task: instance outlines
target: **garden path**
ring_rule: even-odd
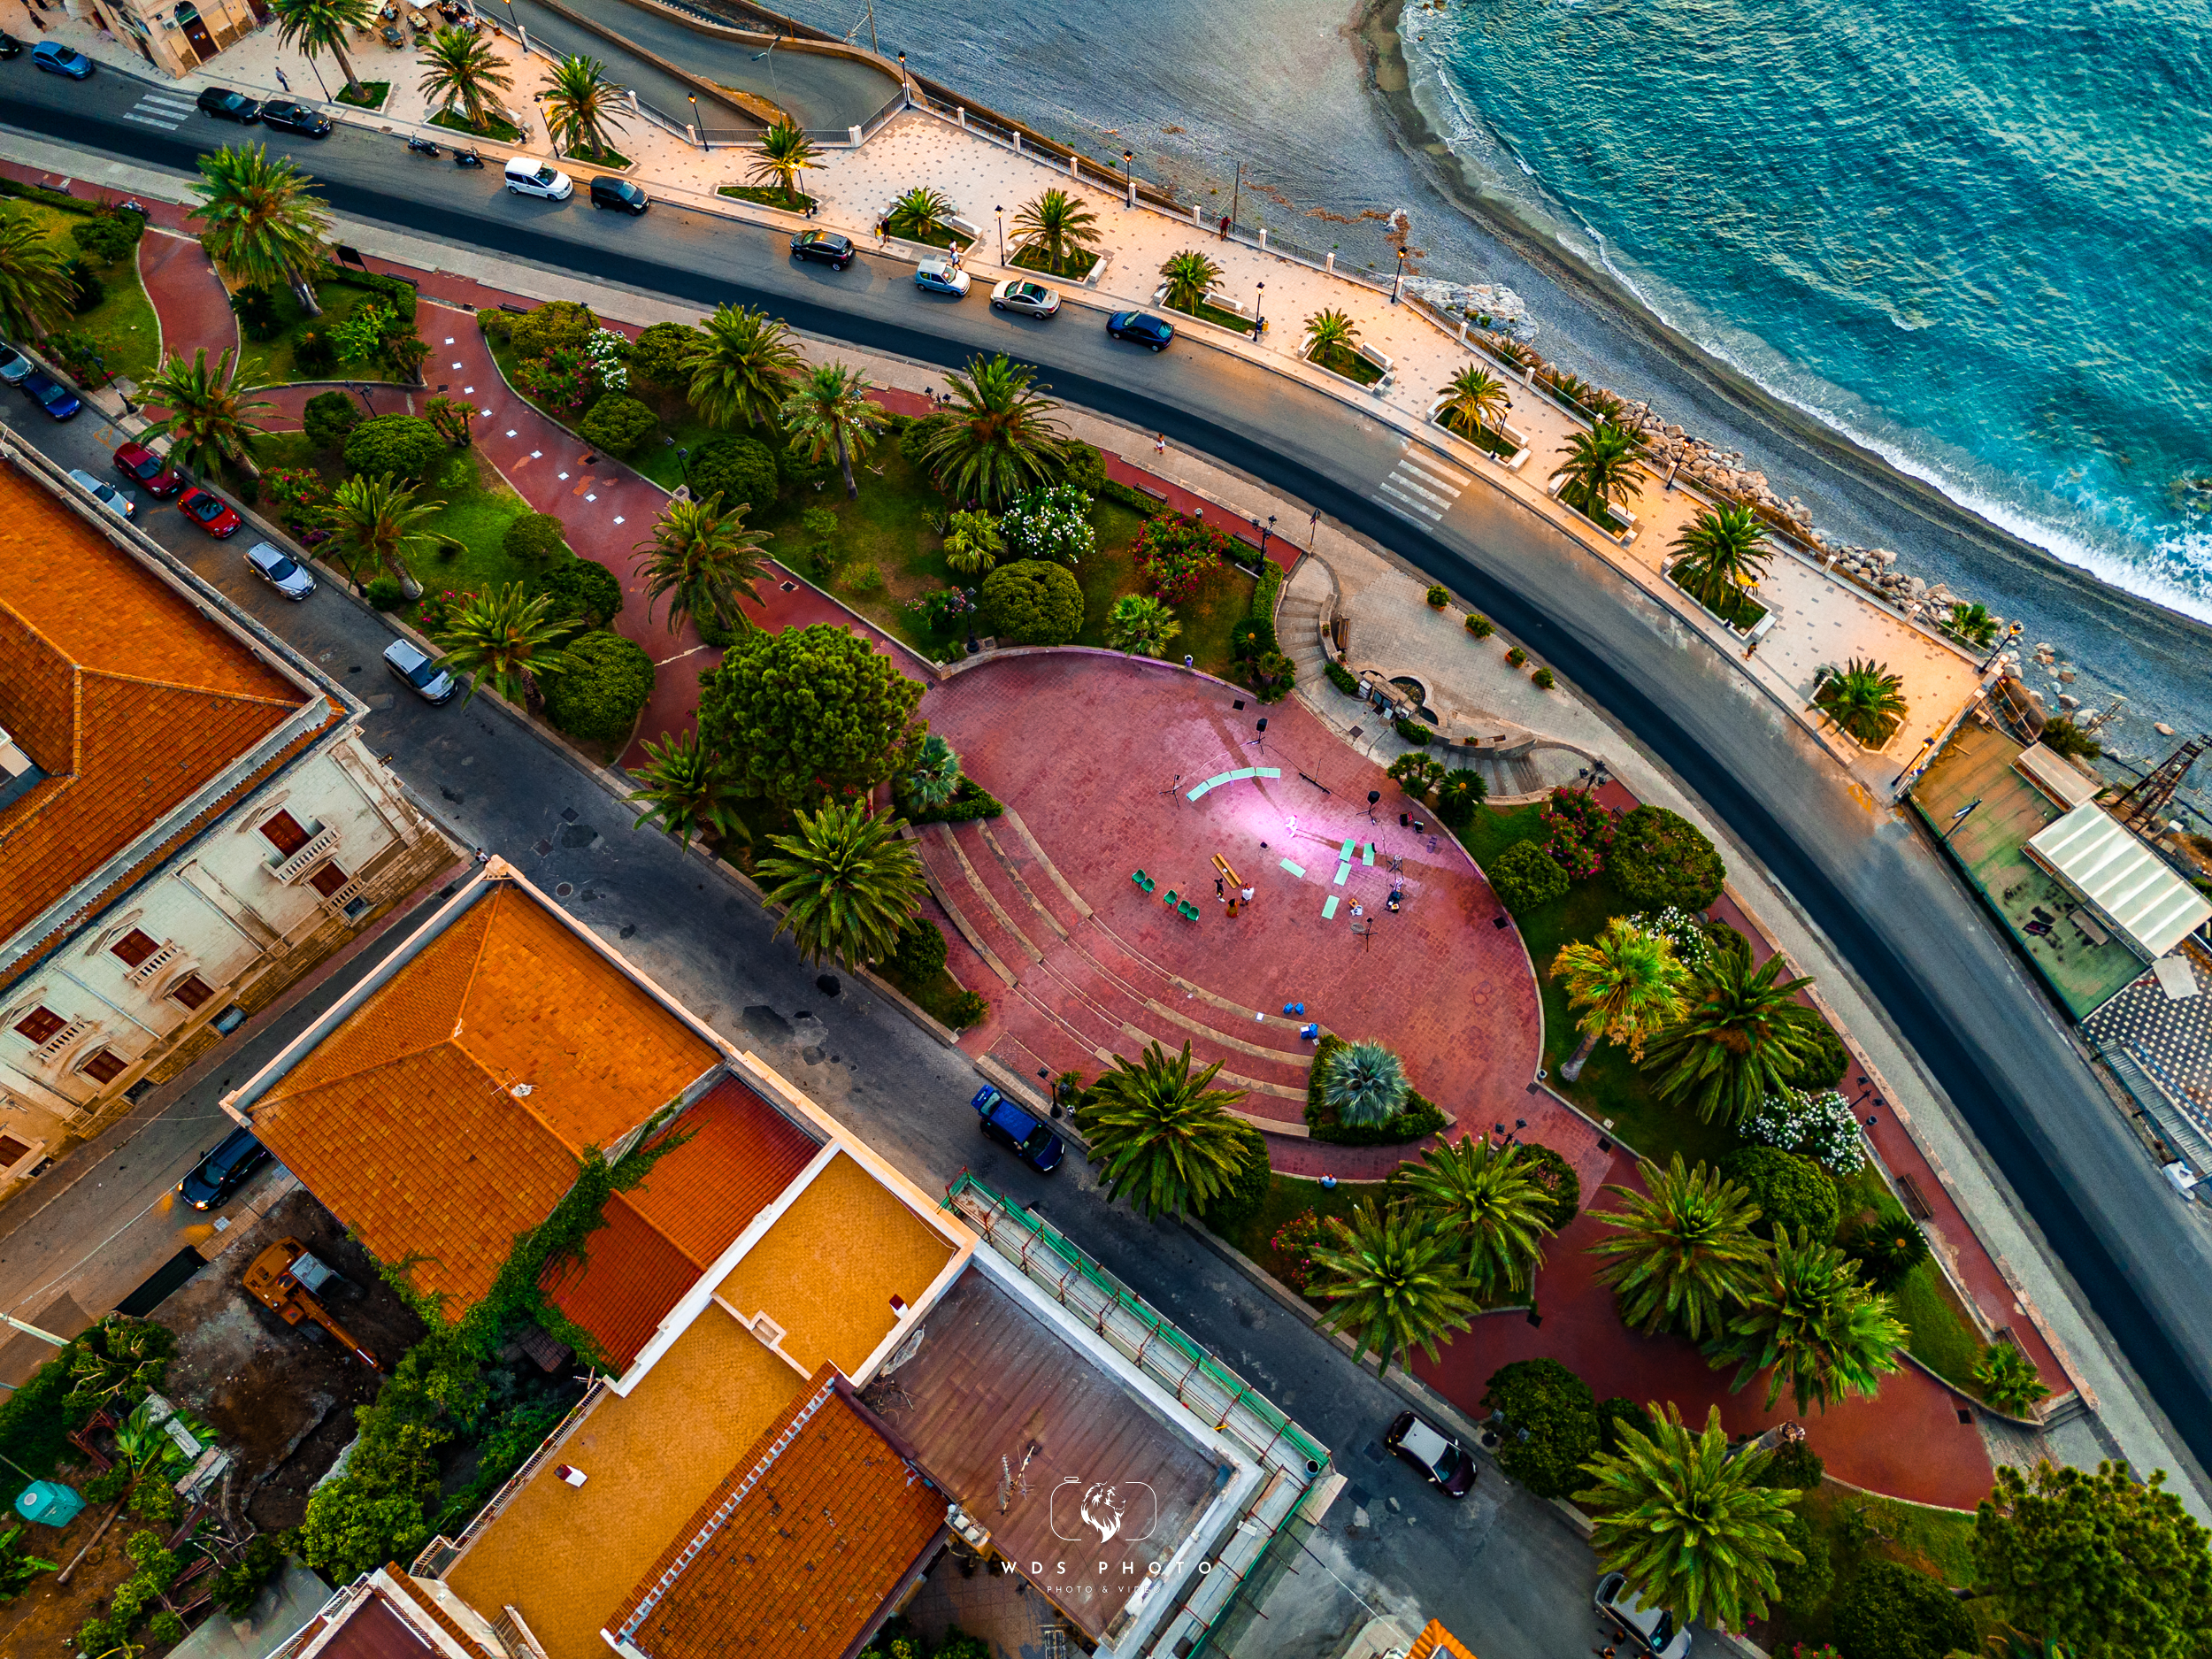
[[[189,360],[196,349],[205,349],[212,367],[225,350],[235,351],[241,342],[237,322],[229,307],[227,291],[197,241],[181,232],[168,233],[156,227],[141,237],[136,257],[142,280],[160,321],[163,352]]]

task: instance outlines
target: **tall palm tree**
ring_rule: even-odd
[[[641,785],[626,798],[643,808],[634,826],[639,829],[650,823],[680,841],[687,851],[694,839],[705,834],[719,842],[749,841],[749,834],[735,810],[741,794],[733,772],[718,754],[707,748],[695,730],[668,735],[657,743],[647,739],[643,745],[647,759],[631,773]]]
[[[780,122],[768,127],[762,135],[760,157],[750,167],[749,177],[757,183],[783,189],[787,197],[796,197],[803,171],[821,165],[814,146],[799,127],[788,122]]]
[[[917,187],[898,196],[886,218],[890,234],[912,240],[926,241],[945,229],[955,206],[949,197],[933,188]]]
[[[1639,443],[1635,434],[1626,428],[1601,419],[1588,432],[1578,431],[1571,437],[1563,462],[1551,476],[1566,480],[1560,492],[1561,498],[1593,518],[1610,506],[1623,506],[1641,491],[1642,475],[1635,461]]]
[[[198,348],[189,366],[174,356],[166,357],[139,393],[142,403],[165,411],[149,428],[142,442],[160,435],[170,439],[170,458],[204,476],[227,460],[257,476],[250,441],[263,431],[256,418],[274,406],[253,395],[261,388],[235,383],[232,350],[227,349],[211,370],[204,348]]]
[[[1310,360],[1318,362],[1339,354],[1352,355],[1360,337],[1360,328],[1347,312],[1338,308],[1328,308],[1309,316],[1305,321],[1306,356]]]
[[[1471,436],[1491,429],[1502,431],[1504,418],[1511,404],[1506,384],[1479,365],[1470,364],[1456,373],[1441,390],[1448,400],[1439,414],[1457,416]]]
[[[946,561],[950,569],[964,575],[987,572],[1004,552],[1003,537],[997,519],[987,513],[963,511],[950,514],[944,537]]]
[[[1717,1408],[1712,1406],[1702,1434],[1687,1430],[1675,1404],[1651,1404],[1651,1432],[1623,1427],[1617,1450],[1585,1466],[1595,1484],[1576,1498],[1594,1523],[1593,1539],[1604,1569],[1625,1573],[1628,1586],[1646,1607],[1671,1609],[1681,1628],[1696,1620],[1717,1630],[1740,1630],[1763,1615],[1778,1591],[1775,1568],[1804,1561],[1784,1529],[1800,1491],[1763,1485],[1772,1454],[1751,1450],[1733,1456]]]
[[[1244,1098],[1242,1090],[1216,1090],[1208,1087],[1222,1066],[1218,1060],[1193,1075],[1190,1044],[1171,1057],[1154,1041],[1136,1063],[1119,1054],[1083,1098],[1074,1118],[1110,1198],[1126,1197],[1148,1219],[1162,1214],[1202,1213],[1241,1171],[1248,1154],[1243,1125],[1226,1110]]]
[[[1385,1122],[1402,1108],[1409,1088],[1402,1060],[1382,1043],[1362,1040],[1332,1050],[1323,1081],[1323,1097],[1336,1112],[1340,1124],[1371,1126]]]
[[[1713,1350],[1717,1357],[1741,1362],[1731,1390],[1740,1390],[1762,1369],[1770,1374],[1765,1405],[1770,1409],[1786,1385],[1801,1414],[1816,1403],[1823,1409],[1847,1394],[1874,1395],[1881,1377],[1901,1367],[1897,1353],[1909,1333],[1893,1311],[1890,1299],[1861,1283],[1859,1263],[1801,1226],[1794,1240],[1780,1227],[1761,1271]]]
[[[1220,267],[1204,253],[1187,248],[1169,257],[1159,268],[1166,282],[1165,303],[1171,308],[1193,313],[1208,293],[1218,283],[1223,273]]]
[[[864,456],[879,429],[889,420],[887,412],[868,399],[871,384],[864,373],[838,363],[818,365],[800,376],[780,411],[780,419],[795,443],[803,445],[810,460],[818,464],[833,450],[838,459],[849,500],[858,494],[853,465],[856,456]]]
[[[422,589],[403,557],[411,549],[430,545],[432,539],[419,529],[422,522],[443,508],[443,501],[418,503],[413,488],[388,473],[379,475],[356,474],[344,480],[333,494],[328,518],[334,534],[354,560],[373,561],[398,583],[410,599],[420,596]]]
[[[748,528],[744,521],[750,503],[741,502],[725,510],[718,493],[701,500],[672,501],[655,526],[653,536],[637,546],[639,572],[647,578],[649,620],[654,604],[664,595],[669,598],[668,628],[678,633],[686,616],[706,620],[725,630],[740,630],[751,625],[737,601],[741,594],[758,601],[757,581],[766,574],[763,533]]]
[[[1909,705],[1902,691],[1902,676],[1889,672],[1886,664],[1854,657],[1841,672],[1832,670],[1816,684],[1813,701],[1855,741],[1870,749],[1880,749],[1893,737]]]
[[[1748,1115],[1784,1091],[1789,1079],[1814,1052],[1822,1024],[1815,1011],[1794,1000],[1797,991],[1812,982],[1806,977],[1780,979],[1783,959],[1778,955],[1755,968],[1747,951],[1717,949],[1688,985],[1682,1018],[1648,1043],[1647,1069],[1654,1073],[1658,1097],[1672,1105],[1694,1105],[1701,1120],[1732,1123]]]
[[[553,613],[551,595],[529,595],[518,582],[474,595],[451,613],[435,638],[446,653],[441,664],[451,672],[470,674],[472,681],[463,708],[487,685],[511,703],[526,705],[536,695],[538,680],[566,672],[571,664],[561,647],[578,627],[574,621]]]
[[[1394,1360],[1403,1368],[1409,1349],[1418,1347],[1434,1362],[1440,1338],[1467,1330],[1478,1308],[1461,1263],[1461,1240],[1403,1202],[1379,1210],[1371,1198],[1357,1207],[1349,1219],[1329,1217],[1324,1237],[1310,1252],[1313,1268],[1308,1293],[1333,1303],[1320,1317],[1325,1326],[1354,1333],[1356,1362],[1373,1348],[1384,1373]]]
[[[360,84],[344,49],[349,33],[369,31],[376,16],[375,0],[272,0],[272,10],[278,22],[280,40],[311,59],[325,51],[334,58],[343,76],[346,92],[358,96]]]
[[[1059,274],[1071,256],[1096,245],[1101,239],[1094,215],[1080,198],[1059,188],[1049,188],[1021,206],[1015,214],[1014,224],[1021,250],[1035,249],[1044,255],[1053,273]]]
[[[1618,1231],[1590,1247],[1591,1253],[1607,1259],[1596,1277],[1615,1290],[1620,1317],[1647,1334],[1668,1329],[1699,1342],[1721,1333],[1727,1308],[1747,1294],[1768,1247],[1752,1230],[1760,1215],[1747,1187],[1726,1179],[1701,1161],[1688,1170],[1678,1149],[1663,1170],[1647,1160],[1639,1164],[1645,1192],[1614,1184],[1607,1189],[1624,1201],[1621,1208],[1593,1210],[1598,1221]]]
[[[68,260],[61,248],[28,215],[0,215],[0,328],[19,339],[29,339],[66,320],[73,312],[77,284],[67,269]]]
[[[588,149],[595,160],[612,149],[608,137],[623,127],[621,89],[607,78],[603,62],[576,53],[562,58],[547,74],[541,100],[549,138],[571,155]]]
[[[704,419],[718,426],[763,424],[780,408],[804,364],[788,325],[765,312],[725,303],[703,322],[702,338],[690,342],[680,369],[690,376],[687,400]]]
[[[418,87],[426,99],[438,99],[440,111],[449,116],[457,107],[472,129],[482,129],[488,116],[497,113],[492,95],[511,89],[511,79],[487,35],[441,27],[425,47],[420,60],[424,72]]]
[[[907,795],[916,807],[927,810],[937,810],[949,804],[956,796],[963,777],[958,756],[946,739],[933,733],[924,740],[917,763],[906,780]]]
[[[188,215],[202,222],[201,245],[233,285],[291,288],[309,311],[318,311],[311,280],[328,263],[324,243],[333,227],[308,178],[288,157],[270,157],[264,144],[222,148],[198,157],[199,179],[192,187],[199,200]]]
[[[987,511],[998,511],[1024,491],[1056,482],[1064,461],[1066,436],[1049,413],[1061,406],[1032,388],[1036,371],[1001,355],[972,359],[966,373],[949,373],[947,380],[956,403],[949,419],[926,442],[922,458],[941,484],[957,499],[977,501]]]
[[[1719,611],[1746,587],[1760,580],[1771,556],[1763,521],[1749,506],[1733,505],[1703,510],[1677,534],[1672,545],[1680,556],[1671,572],[1678,584],[1708,607]]]
[[[802,955],[813,964],[830,958],[852,970],[869,961],[888,957],[919,908],[926,884],[913,845],[899,838],[905,821],[892,814],[872,814],[865,799],[828,803],[811,815],[802,809],[795,814],[795,833],[769,838],[777,854],[759,860],[757,869],[771,902],[787,907],[772,937],[789,930]]]
[[[1582,1010],[1578,1023],[1584,1038],[1560,1071],[1564,1081],[1575,1081],[1601,1039],[1628,1047],[1632,1060],[1640,1061],[1646,1039],[1679,1017],[1686,973],[1667,936],[1639,926],[1627,918],[1615,917],[1594,941],[1563,945],[1555,957],[1549,974],[1564,985],[1570,1007]]]
[[[1467,1279],[1479,1293],[1525,1288],[1543,1260],[1541,1240],[1554,1231],[1544,1218],[1554,1199],[1518,1156],[1522,1148],[1463,1134],[1456,1145],[1443,1142],[1429,1148],[1418,1163],[1402,1165],[1398,1176],[1417,1211],[1462,1240]]]

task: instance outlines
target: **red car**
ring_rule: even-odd
[[[190,519],[216,539],[226,539],[236,532],[243,523],[242,517],[233,509],[208,492],[196,488],[185,491],[177,503],[179,509]]]
[[[119,472],[143,486],[154,499],[165,500],[177,494],[183,487],[183,479],[168,466],[162,457],[142,445],[125,442],[114,450],[114,464]]]

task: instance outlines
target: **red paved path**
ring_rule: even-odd
[[[196,240],[153,232],[141,237],[136,254],[141,276],[159,319],[163,352],[190,360],[196,349],[205,349],[212,366],[225,350],[235,351],[241,341],[224,284]]]

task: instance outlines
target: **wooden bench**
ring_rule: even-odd
[[[1897,1185],[1909,1213],[1915,1221],[1925,1221],[1932,1218],[1934,1212],[1917,1186],[1913,1177],[1908,1174],[1901,1174],[1896,1177]]]

